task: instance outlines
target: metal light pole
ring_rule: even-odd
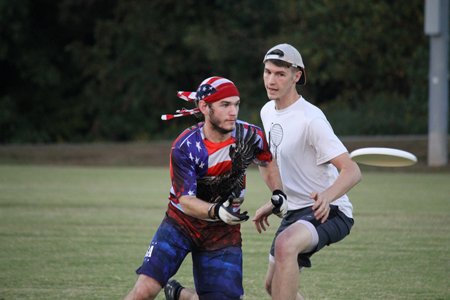
[[[448,83],[449,79],[448,66],[449,61],[448,57],[449,21],[449,0],[425,0],[425,34],[430,36],[429,86],[429,101],[428,156],[428,166],[445,166],[448,162],[448,151],[447,147],[448,135],[448,110],[449,106],[448,102],[449,96]]]

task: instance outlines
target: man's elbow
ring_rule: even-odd
[[[360,170],[358,165],[355,162],[354,165],[354,185],[355,185],[361,181],[362,179],[362,174]]]

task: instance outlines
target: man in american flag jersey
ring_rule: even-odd
[[[243,298],[242,273],[242,256],[240,224],[248,220],[247,212],[241,213],[240,207],[244,200],[246,168],[252,162],[258,165],[262,176],[273,195],[267,205],[272,205],[274,213],[281,218],[287,213],[287,203],[276,162],[272,157],[261,128],[237,119],[240,101],[239,93],[233,82],[223,77],[211,77],[204,80],[195,92],[179,92],[178,96],[187,101],[195,101],[197,108],[190,110],[179,110],[177,115],[165,115],[161,118],[166,119],[193,114],[204,116],[203,121],[185,130],[175,141],[172,147],[170,157],[170,171],[172,183],[166,214],[148,249],[141,266],[136,272],[139,276],[134,287],[125,299],[154,299],[164,286],[166,299],[235,300]],[[192,254],[195,290],[184,288],[178,281],[169,278],[174,276],[188,253]]]

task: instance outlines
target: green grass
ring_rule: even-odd
[[[0,299],[121,299],[132,287],[136,279],[134,271],[141,263],[151,239],[164,215],[170,183],[168,168],[134,168],[15,166],[1,165],[0,170]],[[313,267],[302,272],[299,292],[307,299],[450,299],[450,175],[443,174],[363,173],[363,180],[349,194],[354,205],[355,225],[350,235],[340,243],[325,248],[312,258]],[[273,216],[269,231],[259,235],[250,221],[243,225],[244,273],[245,299],[270,299],[264,291],[263,282],[267,267],[269,247],[279,220]],[[269,193],[256,170],[251,168],[248,176],[247,195],[244,207],[253,216],[256,209],[268,200]],[[193,288],[192,265],[189,256],[175,278]],[[165,299],[161,294],[157,299]]]

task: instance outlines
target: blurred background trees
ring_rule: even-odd
[[[425,134],[427,130],[428,39],[423,32],[424,0],[403,1],[335,0],[306,1],[282,0],[240,0],[151,0],[2,0],[0,4],[0,143],[35,143],[148,140],[174,138],[185,127],[197,121],[192,116],[168,121],[160,121],[161,114],[172,113],[177,109],[194,106],[175,97],[178,90],[194,91],[203,79],[215,75],[230,78],[237,86],[243,99],[239,118],[260,125],[259,110],[267,100],[262,80],[263,56],[269,48],[280,43],[288,43],[300,50],[306,67],[307,84],[298,91],[308,100],[323,109],[338,135],[370,135]]]

